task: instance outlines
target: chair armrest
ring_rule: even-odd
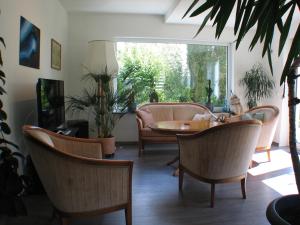
[[[140,132],[141,131],[143,127],[143,123],[141,118],[137,116],[136,115],[136,119],[138,127],[138,131]]]
[[[52,201],[56,209],[66,213],[87,212],[92,212],[101,209],[108,209],[114,207],[122,207],[131,202],[132,194],[132,175],[133,161],[118,160],[100,160],[71,155],[69,154],[58,151],[51,147],[52,151],[43,152],[46,157],[34,162],[38,163],[37,168],[43,167],[47,160],[51,160],[51,164],[46,166],[51,168],[45,170],[41,169],[37,170],[48,195]]]
[[[64,152],[84,157],[100,159],[102,158],[102,145],[100,139],[87,139],[77,138],[51,133],[50,136],[53,142],[54,146]]]

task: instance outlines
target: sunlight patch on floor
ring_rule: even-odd
[[[258,163],[258,166],[252,168],[247,171],[253,176],[255,176],[275,171],[286,168],[292,167],[292,163],[291,158],[289,153],[283,150],[279,149],[280,150],[275,150],[271,151],[271,162],[267,162],[267,153],[265,152],[255,153],[253,157],[253,160]]]
[[[297,194],[297,188],[294,175],[293,173],[289,173],[291,174],[286,174],[279,176],[263,180],[264,185],[265,184],[277,192],[282,195]]]

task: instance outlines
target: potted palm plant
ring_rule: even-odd
[[[97,136],[101,141],[103,147],[103,151],[106,156],[113,155],[115,151],[115,139],[112,133],[116,123],[120,118],[124,115],[127,108],[130,103],[132,93],[130,89],[124,89],[118,93],[114,92],[111,88],[111,84],[112,76],[105,74],[97,74],[89,73],[83,76],[83,81],[92,81],[89,86],[90,87],[84,89],[81,96],[67,96],[67,110],[73,112],[78,112],[83,111],[93,116],[97,132]]]
[[[250,109],[257,106],[257,102],[264,98],[271,97],[272,93],[273,88],[274,89],[275,85],[274,81],[271,79],[263,68],[261,64],[255,64],[250,70],[246,72],[245,76],[240,80],[240,84],[244,86],[245,86],[246,90],[245,96],[247,99],[247,104],[249,109]]]
[[[213,20],[213,25],[216,26],[216,38],[219,38],[225,27],[234,8],[236,9],[235,16],[234,33],[237,35],[236,48],[238,48],[242,40],[251,29],[254,29],[255,33],[250,45],[250,51],[254,48],[259,40],[263,45],[263,56],[267,53],[268,58],[271,71],[273,71],[272,64],[271,49],[275,27],[279,29],[280,34],[278,55],[280,55],[288,37],[291,27],[293,16],[300,11],[300,0],[294,0],[237,0],[223,1],[215,0],[207,0],[194,10],[194,8],[199,2],[199,0],[194,0],[185,14],[184,17],[192,11],[191,17],[196,16],[204,12],[208,13],[202,23],[196,35],[204,28],[208,20]],[[300,224],[299,218],[300,210],[300,200],[299,196],[300,188],[300,163],[296,145],[296,134],[295,111],[296,105],[300,103],[300,99],[296,96],[295,85],[296,81],[300,75],[296,72],[300,65],[300,25],[298,22],[297,29],[291,43],[290,48],[281,77],[280,84],[287,82],[288,88],[289,116],[289,145],[298,192],[297,196],[291,195],[282,197],[274,201],[270,204],[267,212],[267,216],[271,224]]]

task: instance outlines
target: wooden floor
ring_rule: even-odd
[[[216,185],[216,191],[215,208],[209,208],[210,187],[208,184],[200,182],[188,176],[184,178],[183,196],[178,193],[178,177],[172,176],[175,166],[166,166],[165,163],[177,155],[176,146],[148,146],[144,154],[141,158],[137,157],[137,146],[122,146],[118,148],[115,158],[120,159],[129,159],[134,160],[133,187],[133,225],[198,225],[202,224],[209,225],[262,225],[269,224],[266,219],[265,214],[267,205],[275,198],[281,195],[264,184],[262,180],[290,172],[292,168],[287,168],[261,175],[254,176],[248,175],[247,186],[247,199],[243,201],[239,183]],[[29,196],[25,198],[29,214],[27,217],[7,218],[0,218],[0,225],[55,225],[59,224],[57,219],[51,220],[51,215],[52,211],[51,206],[46,196]],[[125,225],[124,211],[120,211],[100,216],[84,219],[72,220],[70,224],[77,225]]]

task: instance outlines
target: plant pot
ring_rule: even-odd
[[[99,138],[102,144],[102,150],[103,154],[105,157],[114,155],[116,149],[115,142],[115,137],[111,137],[107,138]]]
[[[300,195],[288,195],[286,196],[280,197],[272,201],[269,205],[267,209],[266,214],[268,221],[273,225],[299,225],[300,223]]]

